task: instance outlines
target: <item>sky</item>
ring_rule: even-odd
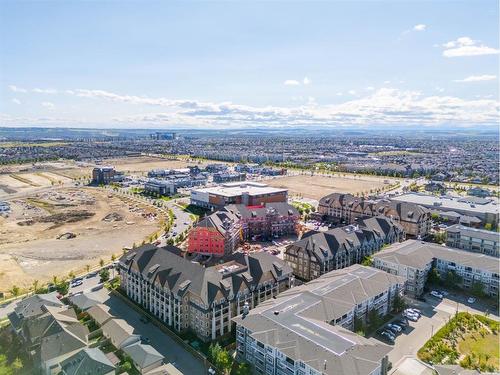
[[[362,126],[395,126],[472,127],[499,126],[499,6],[497,0],[453,1],[243,1],[218,2],[204,1],[0,1],[0,126],[39,126],[123,128],[220,128],[314,126],[337,127]]]

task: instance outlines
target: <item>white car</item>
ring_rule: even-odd
[[[431,295],[437,298],[441,299],[443,298],[443,294],[439,293],[441,292],[435,291],[431,291],[430,294]]]
[[[467,300],[468,303],[471,304],[475,303],[476,302],[476,298],[473,297],[469,297]]]
[[[405,312],[409,312],[413,314],[418,315],[420,317],[422,315],[420,310],[413,308],[409,308],[405,310]]]

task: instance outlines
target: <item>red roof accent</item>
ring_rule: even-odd
[[[263,208],[266,206],[262,205],[255,205],[253,206],[245,206],[249,209],[256,209]]]

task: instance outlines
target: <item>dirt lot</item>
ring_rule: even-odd
[[[367,192],[378,189],[390,184],[393,180],[386,178],[381,178],[369,176],[358,176],[350,175],[345,177],[321,176],[317,175],[313,176],[307,175],[298,175],[294,176],[280,177],[270,180],[264,181],[272,186],[276,187],[287,188],[290,195],[297,195],[318,200],[325,195],[335,192],[340,192],[356,194],[357,193]]]
[[[139,244],[148,236],[157,230],[161,218],[157,217],[154,209],[127,202],[120,198],[96,188],[74,188],[55,187],[47,189],[41,189],[37,192],[22,198],[10,198],[12,212],[6,217],[0,217],[0,291],[8,290],[12,285],[28,286],[36,279],[40,281],[49,281],[53,275],[67,276],[69,272],[83,270],[86,265],[96,265],[101,257],[109,262],[111,254],[120,255],[123,247],[130,246],[134,243]]]

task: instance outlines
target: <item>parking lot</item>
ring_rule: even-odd
[[[397,368],[399,363],[407,356],[416,356],[417,352],[441,327],[445,325],[452,316],[457,312],[467,311],[472,313],[483,314],[488,310],[488,306],[483,304],[479,301],[473,304],[467,303],[467,296],[451,294],[449,294],[441,300],[427,294],[425,296],[426,302],[409,299],[409,307],[413,307],[419,309],[423,315],[416,322],[408,321],[408,327],[400,334],[396,338],[392,350],[389,354],[389,360],[393,365],[393,369]],[[490,314],[489,317],[494,319],[499,320],[499,316]]]

